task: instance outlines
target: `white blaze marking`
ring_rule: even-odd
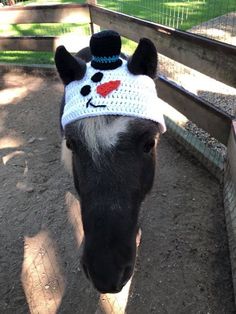
[[[107,123],[106,117],[100,117],[90,118],[81,120],[82,125],[82,129],[84,133],[85,138],[88,149],[91,153],[92,157],[95,162],[98,161],[101,151],[109,151],[115,148],[119,140],[120,135],[126,132],[128,128],[129,122],[133,119],[129,117],[118,117],[110,123]]]

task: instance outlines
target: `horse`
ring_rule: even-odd
[[[65,91],[62,102],[60,115],[61,127],[63,135],[62,146],[62,159],[72,176],[81,206],[81,212],[84,231],[84,247],[81,261],[85,275],[100,293],[118,293],[133,275],[137,251],[136,238],[139,231],[138,219],[141,205],[147,194],[153,186],[158,138],[165,130],[165,124],[156,92],[154,81],[157,69],[157,52],[154,44],[147,38],[141,38],[133,55],[126,60],[120,51],[121,43],[120,35],[113,31],[109,30],[93,34],[90,41],[90,47],[84,48],[74,56],[68,52],[64,46],[60,46],[56,49],[55,62],[58,73],[65,87]]]

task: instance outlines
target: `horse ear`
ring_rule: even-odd
[[[143,39],[140,39],[139,43],[133,55],[128,61],[128,68],[131,73],[137,75],[141,74],[146,75],[152,78],[156,78],[157,66],[157,51],[155,45],[150,40],[146,38],[141,38]]]
[[[79,80],[82,79],[86,71],[86,64],[82,59],[73,57],[66,49],[64,46],[60,46],[56,48],[55,57],[55,62],[57,70],[64,84],[66,85],[75,80]]]

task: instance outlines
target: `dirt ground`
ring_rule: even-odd
[[[13,314],[40,313],[91,314],[96,312],[99,296],[86,279],[80,268],[79,257],[81,253],[80,241],[79,208],[73,198],[74,191],[71,178],[66,175],[60,163],[60,134],[58,124],[59,105],[63,90],[60,82],[56,78],[17,74],[2,73],[0,82],[0,240],[0,313]],[[158,158],[155,185],[143,205],[140,219],[143,233],[135,273],[130,290],[127,307],[127,314],[159,313],[164,314],[231,314],[235,312],[230,265],[221,188],[217,181],[193,158],[184,151],[167,133],[162,138],[158,148]]]

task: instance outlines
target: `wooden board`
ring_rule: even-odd
[[[223,144],[227,145],[230,132],[232,118],[233,117],[223,112],[216,107],[184,89],[174,83],[169,81],[162,77],[160,77],[156,82],[158,96],[180,112],[190,120],[209,133]]]
[[[235,189],[236,189],[236,119],[232,121],[232,125],[231,129],[230,134],[228,145],[228,160],[230,165],[232,181],[233,181]]]
[[[0,24],[17,24],[40,23],[57,23],[61,22],[66,23],[89,23],[90,19],[89,10],[87,4],[71,4],[67,5],[42,5],[38,6],[16,7],[4,7],[0,8]]]
[[[63,36],[42,36],[44,37],[36,36],[14,37],[8,37],[0,36],[0,50],[5,51],[47,51],[52,52],[60,45],[64,45],[68,51],[73,52],[77,52],[81,49],[89,45],[89,36],[80,36],[68,34]]]
[[[21,37],[5,37],[1,36],[0,39],[0,50],[5,51],[53,51],[55,50],[56,42],[59,37],[55,37],[51,36],[47,37],[37,37],[33,36]]]
[[[223,188],[224,195],[224,199],[225,217],[226,221],[229,244],[230,257],[231,261],[232,276],[234,287],[234,295],[236,299],[236,118],[232,122],[229,140],[227,148],[227,158],[225,163],[224,176],[224,190]]]
[[[236,47],[208,39],[204,37],[177,30],[157,24],[149,22],[123,14],[94,6],[90,6],[91,18],[92,23],[94,23],[104,28],[116,30],[123,36],[134,41],[138,42],[141,37],[146,37],[152,40],[156,45],[158,52],[172,59],[224,83],[231,86],[236,87]]]

